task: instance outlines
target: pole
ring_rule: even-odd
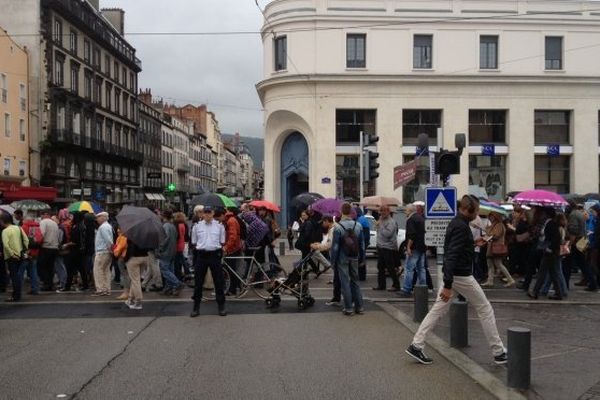
[[[508,361],[507,382],[509,387],[519,389],[529,389],[531,381],[531,332],[528,328],[512,327],[508,329]]]
[[[363,155],[364,151],[364,138],[363,131],[360,131],[359,136],[359,177],[360,182],[359,183],[359,199],[361,202],[363,197],[364,191],[364,159]]]
[[[450,346],[456,348],[463,348],[468,346],[468,303],[454,299],[450,307]]]
[[[414,288],[414,313],[413,322],[422,322],[428,312],[428,287],[425,285],[416,285]]]

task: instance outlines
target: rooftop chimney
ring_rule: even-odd
[[[101,10],[102,15],[109,21],[114,28],[118,31],[121,36],[124,36],[124,14],[125,14],[124,10],[117,8],[106,8]]]

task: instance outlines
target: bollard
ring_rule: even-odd
[[[508,360],[507,383],[510,388],[521,389],[529,389],[531,380],[531,333],[530,329],[518,327],[512,327],[508,329]]]
[[[279,244],[280,249],[279,250],[280,256],[285,256],[286,243],[282,241],[281,240]]]
[[[456,348],[463,348],[468,346],[468,303],[464,301],[453,300],[450,309],[450,346]]]
[[[414,322],[422,322],[428,312],[428,287],[424,285],[418,285],[414,287]]]

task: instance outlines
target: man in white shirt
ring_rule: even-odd
[[[50,217],[49,212],[43,212],[39,226],[43,238],[38,259],[38,268],[43,285],[41,289],[43,291],[53,291],[54,269],[55,260],[58,254],[59,240],[59,226]]]
[[[195,243],[196,250],[195,271],[194,305],[193,310],[190,316],[196,318],[199,314],[199,309],[202,298],[202,293],[205,276],[209,268],[210,269],[214,283],[219,315],[226,316],[224,286],[224,277],[221,263],[222,259],[222,248],[225,241],[225,228],[221,223],[215,220],[215,212],[211,207],[205,206],[203,210],[204,218],[193,227],[192,234],[192,243]]]
[[[96,215],[96,220],[99,226],[95,236],[95,253],[93,271],[96,291],[92,296],[109,296],[111,289],[111,273],[110,269],[112,262],[112,247],[114,243],[114,238],[112,226],[108,222],[108,212],[101,212]]]

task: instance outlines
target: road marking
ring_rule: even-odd
[[[531,358],[532,361],[544,359],[568,354],[584,350],[590,350],[587,348],[577,348],[575,349],[574,349],[562,352],[553,353],[545,355],[534,357]]]

